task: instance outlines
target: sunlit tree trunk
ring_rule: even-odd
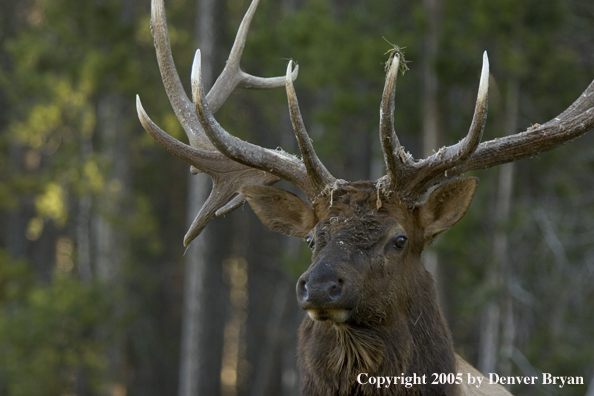
[[[117,311],[113,314],[121,319],[126,311],[124,283],[124,267],[128,252],[129,240],[121,225],[126,223],[127,211],[126,198],[131,196],[129,140],[125,126],[128,113],[133,111],[120,94],[108,94],[99,99],[97,107],[97,132],[99,144],[97,148],[99,152],[108,162],[108,166],[103,194],[96,199],[93,215],[93,234],[95,274],[97,278],[109,286],[113,294],[121,301],[115,305]],[[114,396],[125,394],[126,371],[125,360],[125,334],[117,328],[100,329],[100,331],[109,330],[111,334],[101,334],[108,339],[109,382],[104,394]]]
[[[128,309],[125,286],[125,265],[129,255],[129,234],[125,228],[130,212],[130,199],[133,195],[131,178],[130,131],[129,115],[134,113],[131,102],[120,93],[105,93],[100,96],[97,103],[96,147],[92,147],[88,137],[81,137],[81,153],[83,157],[92,153],[93,148],[106,161],[105,182],[102,192],[94,203],[89,196],[83,196],[79,202],[79,231],[82,231],[79,252],[83,254],[81,261],[80,274],[83,281],[91,278],[93,264],[94,275],[109,287],[112,294],[119,300],[114,306],[114,322],[122,321]],[[100,335],[107,340],[108,376],[107,384],[103,388],[102,394],[110,396],[124,396],[127,392],[126,335],[123,329],[117,325],[98,329]],[[133,16],[131,0],[123,0],[118,23],[131,24]],[[91,226],[87,228],[87,220],[91,222]],[[82,377],[84,385],[84,372]]]
[[[208,226],[189,246],[185,254],[185,275],[179,382],[179,396],[214,395],[220,394],[220,381],[223,328],[224,322],[224,308],[221,280],[222,265],[215,257],[214,251],[216,248],[212,236],[212,225]],[[202,52],[202,81],[207,88],[213,85],[214,79],[213,67],[216,50],[216,37],[219,27],[217,10],[224,2],[217,0],[197,0],[196,40]],[[207,197],[211,187],[210,179],[204,174],[190,175],[189,182],[187,222],[191,224]]]

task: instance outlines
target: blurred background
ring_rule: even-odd
[[[150,0],[26,0],[0,1],[0,396],[78,395],[222,395],[227,396],[298,395],[295,349],[296,330],[302,317],[294,293],[295,280],[309,264],[309,250],[303,241],[275,234],[260,223],[247,205],[222,218],[216,218],[186,253],[181,240],[209,187],[205,175],[191,176],[187,165],[169,154],[146,134],[137,120],[134,95],[139,94],[151,118],[173,136],[185,140],[160,81],[149,28]],[[263,0],[252,25],[242,63],[244,71],[263,76],[283,75],[290,57],[301,65],[296,87],[305,121],[319,156],[336,177],[352,180],[378,178],[384,169],[377,131],[386,55],[392,43],[404,48],[410,70],[397,81],[395,125],[401,141],[415,157],[426,156],[443,145],[456,143],[468,130],[474,108],[483,51],[488,50],[491,66],[489,119],[483,140],[514,133],[551,119],[570,105],[594,79],[594,3],[590,0],[423,0]],[[426,254],[426,266],[436,275],[441,303],[453,333],[457,352],[484,372],[512,375],[582,376],[584,386],[511,386],[517,395],[594,395],[594,348],[594,133],[532,160],[472,173],[482,180],[466,218],[437,241]],[[203,60],[216,73],[221,70],[249,0],[169,0],[165,3],[174,56],[182,81],[188,90],[191,61],[196,47],[203,47]],[[283,88],[270,91],[236,91],[216,116],[223,126],[236,135],[267,147],[296,152]]]

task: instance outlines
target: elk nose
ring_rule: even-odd
[[[317,308],[330,308],[332,304],[340,300],[343,290],[343,282],[340,278],[332,279],[307,279],[307,277],[302,276],[298,282],[297,287],[297,293],[299,301],[304,309]]]

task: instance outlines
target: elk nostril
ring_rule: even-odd
[[[303,301],[307,301],[308,297],[308,289],[307,282],[304,280],[300,280],[298,283],[298,292],[299,296]]]
[[[340,297],[342,293],[342,288],[343,282],[340,278],[337,282],[329,282],[327,286],[327,290],[328,296],[332,302],[336,300]]]

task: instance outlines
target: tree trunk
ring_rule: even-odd
[[[426,16],[427,25],[423,41],[424,47],[422,66],[423,77],[422,94],[421,98],[422,102],[422,157],[426,158],[434,153],[439,148],[441,131],[440,130],[438,100],[437,96],[438,82],[438,78],[435,66],[438,49],[438,36],[442,12],[442,7],[441,0],[423,0],[423,5]],[[423,258],[424,264],[427,269],[433,276],[436,282],[441,307],[446,313],[446,304],[442,282],[440,283],[438,254],[433,250],[429,249],[424,252]]]
[[[497,220],[504,222],[496,229],[496,240],[499,240],[499,246],[495,245],[495,257],[499,262],[499,266],[501,273],[501,278],[504,283],[502,307],[502,319],[501,361],[499,367],[501,375],[507,376],[511,374],[511,360],[515,338],[515,327],[513,307],[513,301],[509,290],[513,279],[513,268],[510,264],[508,237],[508,227],[511,217],[510,211],[513,192],[514,164],[510,163],[502,166],[499,171],[499,186],[498,203],[496,209]],[[517,78],[511,78],[507,85],[506,106],[506,136],[515,133],[518,129],[519,94],[519,82]]]
[[[25,200],[21,198],[18,207],[8,212],[0,211],[0,222],[2,226],[0,233],[0,246],[7,249],[7,253],[14,259],[23,259],[27,255],[28,243],[25,237],[27,228],[27,223],[34,209],[32,199]],[[0,2],[0,67],[4,72],[13,68],[11,56],[7,52],[6,42],[14,38],[18,26],[22,21],[20,15],[28,15],[24,11],[28,8],[28,4],[24,2]],[[23,145],[13,140],[3,154],[8,156],[6,161],[9,169],[2,172],[6,174],[19,174],[23,172]],[[11,119],[10,115],[15,111],[4,87],[0,92],[0,130],[5,134]]]
[[[479,360],[478,369],[484,373],[494,372],[497,368],[501,369],[500,373],[505,376],[511,372],[510,360],[515,336],[515,327],[513,319],[513,305],[507,289],[510,283],[511,268],[508,264],[509,260],[507,229],[510,219],[510,211],[513,188],[513,177],[514,164],[510,163],[499,166],[499,176],[494,214],[495,218],[495,231],[493,239],[493,262],[488,271],[486,285],[490,289],[498,292],[487,306],[481,330]],[[517,78],[512,78],[507,82],[505,104],[505,135],[514,134],[518,128],[519,83]]]
[[[123,275],[123,269],[127,254],[128,241],[127,234],[115,222],[126,218],[127,212],[125,198],[130,196],[130,159],[128,134],[123,129],[124,121],[131,110],[123,97],[117,94],[108,94],[99,99],[97,107],[97,130],[100,154],[109,160],[109,169],[103,194],[98,197],[93,215],[94,259],[96,277],[109,286],[121,299],[125,294]],[[109,383],[106,395],[121,395],[126,389],[125,356],[125,336],[123,332],[116,329],[108,329],[111,333],[102,335],[110,338],[108,351],[109,367]],[[125,315],[126,306],[123,302],[116,305],[116,317],[121,318]]]
[[[438,49],[438,38],[439,28],[442,12],[441,0],[423,0],[423,4],[427,19],[427,25],[424,40],[424,48],[422,66],[423,75],[422,98],[422,103],[423,157],[427,157],[433,154],[439,147],[440,142],[439,117],[437,92],[438,88],[438,76],[435,68]]]
[[[222,342],[222,329],[224,321],[222,308],[221,263],[215,259],[214,246],[210,241],[213,231],[211,225],[195,240],[190,244],[185,254],[185,271],[184,294],[180,359],[179,396],[216,395],[220,394],[220,381]],[[192,221],[207,197],[211,182],[206,174],[189,175],[188,214],[188,225]]]
[[[186,252],[184,294],[180,361],[179,396],[216,395],[220,394],[220,385],[224,316],[224,301],[221,282],[222,270],[221,262],[215,258],[215,245],[212,237],[213,229],[211,224],[189,246]],[[202,81],[207,89],[214,83],[213,72],[215,57],[217,23],[217,8],[225,2],[214,0],[197,0],[196,36],[202,53]],[[206,199],[212,184],[206,174],[189,175],[188,210],[188,226],[192,222]]]

